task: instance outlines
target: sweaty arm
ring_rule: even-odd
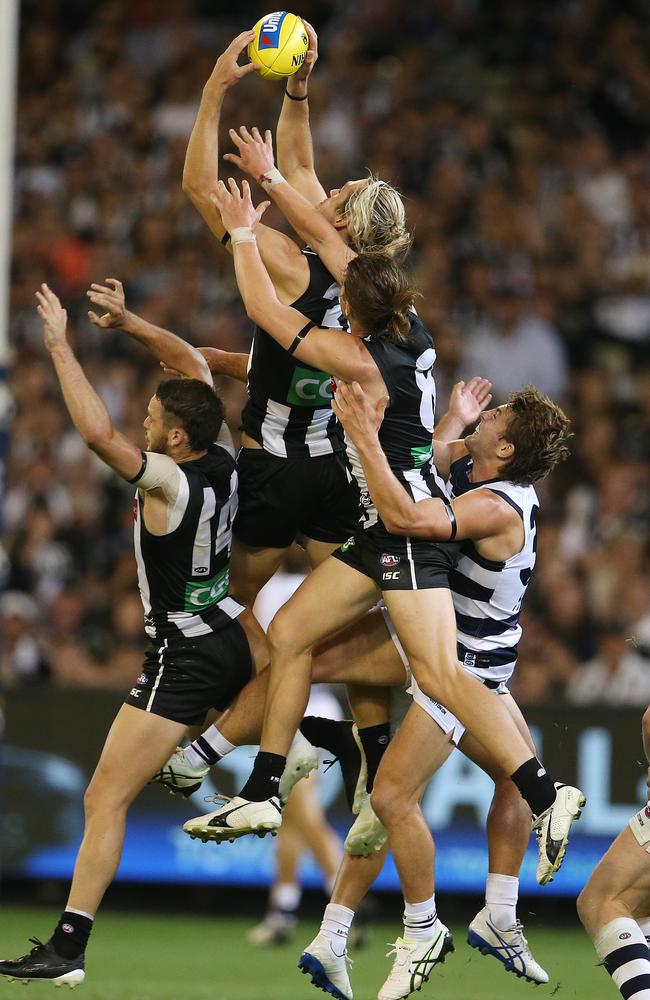
[[[223,375],[244,383],[248,381],[248,368],[249,356],[245,354],[226,351],[214,348],[207,347],[199,349],[201,354],[205,359],[212,374]]]
[[[70,346],[65,341],[50,352],[68,411],[75,426],[89,448],[123,478],[130,480],[137,476],[142,466],[142,451],[115,427],[105,405],[86,377]]]
[[[415,503],[392,472],[376,435],[372,437],[356,438],[355,441],[368,483],[368,490],[381,518],[389,532],[401,535],[409,535],[436,541],[445,541],[469,539],[478,540],[501,533],[509,528],[513,517],[519,517],[509,506],[488,490],[480,488],[450,502],[436,498]]]
[[[307,364],[347,381],[357,380],[367,388],[371,384],[384,385],[380,373],[370,354],[360,339],[339,330],[321,328],[309,323],[304,315],[279,301],[272,282],[261,258],[255,242],[236,243],[234,255],[237,282],[249,318],[262,327],[285,349]]]
[[[122,329],[145,347],[167,368],[172,369],[184,377],[195,379],[205,382],[209,385],[213,384],[211,370],[207,361],[201,352],[173,333],[148,322],[130,311],[125,311]]]

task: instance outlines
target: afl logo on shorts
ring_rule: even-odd
[[[136,683],[140,685],[146,685],[148,680],[146,674],[142,673],[138,676]]]
[[[382,566],[392,567],[398,565],[400,562],[401,556],[387,553],[382,553],[380,560]]]
[[[627,940],[631,937],[631,933],[629,932],[624,932],[619,935],[619,940]]]

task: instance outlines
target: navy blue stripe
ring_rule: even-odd
[[[494,594],[494,589],[484,586],[461,573],[453,569],[449,576],[449,585],[452,592],[470,599],[489,603]]]
[[[496,667],[509,665],[516,662],[517,654],[517,645],[509,648],[504,648],[487,651],[474,651],[458,641],[457,646],[457,651],[458,659],[466,665],[478,670],[489,670]],[[473,658],[473,663],[467,663],[465,658]]]
[[[505,567],[505,561],[492,561],[481,556],[476,549],[471,541],[465,541],[461,546],[461,555],[468,557],[479,566],[485,569],[493,571],[502,571]]]
[[[650,990],[650,974],[642,974],[631,979],[619,986],[620,991],[625,1000],[634,1000],[634,997],[644,991]]]
[[[490,491],[502,498],[505,501],[518,513],[523,521],[523,510],[506,494],[499,490],[492,487],[488,487]]]
[[[456,611],[457,630],[477,638],[489,638],[502,635],[516,628],[518,624],[518,615],[514,615],[500,621],[491,619],[481,618],[462,614]]]
[[[650,953],[646,944],[637,943],[616,949],[604,959],[604,965],[611,976],[617,969],[631,961],[638,959],[650,960]]]

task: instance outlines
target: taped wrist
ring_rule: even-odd
[[[259,176],[259,182],[265,191],[269,192],[276,185],[285,181],[285,179],[277,167],[273,167],[261,175]]]
[[[256,243],[256,237],[251,228],[246,226],[247,227],[237,227],[233,228],[230,234],[233,247],[241,243]]]

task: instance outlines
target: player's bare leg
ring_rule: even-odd
[[[548,975],[535,959],[525,937],[516,913],[519,889],[519,873],[530,838],[531,826],[531,811],[508,776],[503,771],[496,769],[490,756],[470,734],[465,733],[458,744],[461,751],[491,776],[495,783],[495,789],[487,820],[489,859],[489,873],[487,877],[485,906],[472,920],[469,927],[468,942],[483,954],[494,957],[501,962],[506,970],[533,983],[546,983],[549,979]],[[536,751],[528,727],[516,703],[510,694],[492,695],[500,699],[510,713],[533,755]]]
[[[636,824],[637,836],[628,825],[616,839],[595,869],[577,901],[578,914],[605,968],[624,997],[630,1000],[650,1000],[650,952],[644,934],[636,921],[647,916],[650,906],[650,805],[641,811]]]
[[[40,947],[44,961],[48,967],[48,978],[56,984],[74,986],[84,980],[84,953],[92,928],[93,920],[105,892],[113,879],[121,857],[128,808],[155,771],[159,769],[185,732],[186,726],[124,704],[120,709],[108,734],[101,757],[84,798],[85,818],[84,836],[78,853],[68,901],[50,941]],[[26,981],[18,963],[1,962],[0,974]],[[38,970],[32,974],[30,969],[29,978],[40,978]]]
[[[252,608],[259,592],[281,566],[289,551],[289,547],[281,548],[253,547],[243,543],[234,535],[230,563],[230,592],[234,598],[248,608]]]
[[[442,588],[416,591],[389,591],[383,595],[394,627],[407,655],[415,679],[424,695],[442,704],[456,716],[485,748],[497,766],[510,775],[532,810],[538,838],[539,858],[537,878],[542,885],[551,880],[563,861],[572,823],[579,817],[586,800],[580,790],[571,786],[555,785],[536,756],[531,756],[530,749],[506,707],[484,686],[465,671],[456,660],[456,623],[450,591]]]

